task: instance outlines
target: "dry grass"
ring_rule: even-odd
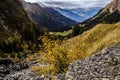
[[[115,23],[117,24],[99,24],[95,26],[95,27],[90,30],[87,31],[80,35],[65,42],[65,44],[61,45],[65,47],[64,49],[68,50],[68,53],[67,53],[70,60],[70,62],[71,62],[79,58],[83,59],[90,56],[95,53],[100,51],[104,48],[109,46],[116,45],[120,44],[120,23]]]
[[[99,24],[97,25],[93,28],[76,37],[70,39],[63,42],[62,46],[61,43],[59,45],[59,39],[56,43],[56,41],[52,41],[45,38],[42,40],[44,41],[46,46],[44,51],[42,52],[41,53],[42,57],[40,59],[41,62],[48,64],[50,64],[50,66],[43,69],[42,67],[41,70],[44,75],[46,72],[52,74],[56,74],[66,72],[67,68],[69,64],[70,63],[78,59],[84,59],[91,56],[91,55],[101,51],[104,48],[110,46],[116,45],[120,45],[120,21],[119,23],[111,24]],[[46,43],[46,40],[48,40],[48,41]],[[35,69],[36,71],[36,68]],[[39,74],[39,71],[38,72]]]

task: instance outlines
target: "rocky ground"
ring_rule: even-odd
[[[60,74],[57,76],[57,80],[120,80],[120,47],[110,47],[105,49],[100,53],[98,53],[94,55],[87,59],[83,60],[77,60],[77,61],[70,64],[67,72],[66,75],[62,74]],[[31,67],[35,65],[40,65],[35,58],[34,60],[28,62],[20,63],[14,63],[10,60],[4,59],[6,60],[0,60],[0,80],[52,80],[50,76],[38,76],[34,75],[34,71],[32,71]]]
[[[78,60],[75,62],[70,64],[69,67],[68,71],[65,78],[67,79],[65,80],[120,80],[120,47],[112,47],[104,49],[101,53],[98,53],[87,59],[83,60]]]
[[[27,61],[23,63],[13,63],[11,60],[7,59],[2,59],[4,60],[0,60],[0,80],[50,80],[50,77],[48,76],[36,76],[34,71],[32,70],[32,66],[36,66],[35,65],[37,66],[40,65],[37,61],[36,59],[35,59],[31,61]]]

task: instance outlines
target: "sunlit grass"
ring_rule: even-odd
[[[66,48],[68,51],[68,55],[72,55],[69,58],[70,59],[71,59],[70,61],[73,61],[79,58],[83,59],[90,56],[95,53],[100,51],[104,48],[109,46],[116,45],[120,44],[120,23],[115,23],[117,24],[99,24],[95,26],[95,27],[90,30],[89,30],[78,36],[67,41],[66,42],[63,46],[66,46]],[[73,57],[73,55],[76,56],[72,59],[71,58]]]
[[[116,23],[114,24],[99,24],[95,26],[91,29],[77,36],[65,41],[61,44],[61,41],[53,41],[46,38],[43,38],[43,42],[45,42],[45,47],[42,53],[41,52],[42,57],[40,59],[41,62],[48,64],[50,64],[50,66],[43,69],[46,70],[47,70],[48,74],[49,72],[50,74],[52,69],[52,74],[65,73],[69,64],[70,63],[76,61],[78,59],[84,59],[89,57],[94,54],[99,52],[103,49],[110,46],[115,46],[120,45],[120,23]],[[43,74],[45,73],[46,75],[46,71],[44,72],[43,70]],[[49,71],[48,68],[50,67],[51,67]]]
[[[72,33],[72,29],[67,31],[61,32],[49,32],[50,35],[54,35],[53,34],[57,36],[63,36],[63,37],[67,36]]]

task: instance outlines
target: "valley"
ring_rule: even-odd
[[[100,7],[95,7],[91,8],[84,8],[70,9],[65,9],[57,8],[53,8],[65,16],[79,23],[84,21],[92,17],[96,14],[97,14],[97,12],[102,8]]]
[[[66,8],[56,6],[52,7],[46,5],[44,1],[41,5],[39,1],[37,3],[21,0],[5,0],[0,2],[0,80],[120,80],[120,36],[120,4],[119,0],[114,0],[109,3],[104,7],[99,6],[87,8]],[[59,2],[53,2],[54,4],[61,5]],[[66,6],[65,1],[62,5]],[[74,6],[76,5],[71,5]]]
[[[34,20],[39,28],[41,26],[46,28],[50,31],[62,31],[66,30],[70,28],[70,26],[75,25],[77,22],[73,20],[71,20],[71,19],[64,16],[58,12],[53,9],[54,8],[46,7],[41,7],[39,4],[35,3],[37,4],[33,3],[34,4],[31,3],[23,2],[24,7],[30,18]]]

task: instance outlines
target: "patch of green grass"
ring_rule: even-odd
[[[49,32],[50,35],[62,36],[63,37],[67,36],[72,33],[72,29],[67,31],[61,32]]]

